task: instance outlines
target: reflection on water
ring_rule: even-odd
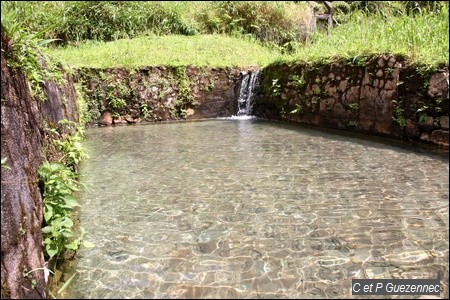
[[[449,261],[449,159],[394,146],[259,120],[245,120],[219,120],[139,126],[97,128],[88,130],[86,144],[91,156],[82,167],[83,182],[92,188],[82,195],[81,223],[88,233],[85,238],[96,243],[96,248],[80,250],[77,270],[81,273],[71,286],[68,296],[83,298],[269,298],[351,297],[351,278],[441,278],[442,297],[448,297]]]

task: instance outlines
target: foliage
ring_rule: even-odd
[[[47,37],[58,38],[62,44],[75,43],[85,40],[111,41],[121,38],[130,38],[149,32],[160,34],[180,34],[191,35],[196,33],[195,29],[191,27],[182,20],[179,12],[171,6],[158,2],[120,1],[79,1],[50,3],[44,2],[42,6],[46,8],[45,12],[40,4],[29,1],[20,2],[12,1],[1,6],[7,11],[15,11],[22,19],[26,20],[27,26],[34,30],[39,30],[43,27],[51,25],[52,29],[47,33]]]
[[[6,162],[8,158],[6,157],[2,158],[1,159],[1,168],[10,169],[11,169],[6,163]]]
[[[334,57],[338,57],[364,64],[365,62],[362,58],[385,53],[390,53],[407,57],[411,63],[421,62],[426,65],[433,65],[448,64],[449,41],[448,34],[448,8],[444,7],[438,12],[425,12],[411,16],[405,15],[386,18],[380,13],[367,14],[361,11],[356,11],[350,16],[348,22],[334,28],[329,37],[324,33],[317,32],[313,33],[306,44],[295,46],[295,52],[291,54],[281,54],[279,50],[265,47],[255,42],[253,38],[229,37],[217,35],[198,35],[190,37],[176,35],[166,36],[151,36],[105,43],[94,42],[84,43],[77,47],[53,49],[48,52],[75,67],[87,66],[104,68],[121,66],[132,67],[147,65],[158,65],[181,66],[191,65],[204,66],[251,66],[258,65],[262,67],[278,60],[290,61],[325,62],[331,61]]]
[[[302,115],[304,112],[303,107],[301,105],[297,104],[296,103],[296,108],[291,111],[290,114],[295,114]]]
[[[394,106],[394,115],[392,118],[401,128],[405,128],[407,124],[406,117],[405,119],[403,104],[401,100],[398,101],[394,100],[392,102]]]
[[[44,220],[46,225],[42,228],[45,250],[46,255],[51,258],[60,254],[65,248],[75,250],[79,247],[79,240],[68,241],[76,235],[72,229],[74,223],[70,218],[70,214],[75,207],[80,206],[78,202],[72,195],[74,192],[79,190],[76,175],[71,169],[60,163],[50,163],[46,161],[39,167],[38,172],[40,181],[44,188],[43,197],[44,195]]]
[[[67,10],[68,20],[65,28],[63,40],[67,41],[92,39],[104,41],[108,41],[126,37],[133,37],[140,33],[145,33],[149,28],[153,33],[164,34],[183,34],[190,35],[195,34],[195,29],[191,28],[182,22],[179,13],[169,9],[159,3],[143,3],[135,1],[130,2],[100,1],[80,1],[68,6]]]
[[[270,93],[272,98],[279,97],[281,94],[281,84],[279,83],[279,79],[273,79],[272,82],[272,84],[270,88]]]
[[[44,208],[43,207],[44,219],[44,227],[42,228],[45,252],[47,258],[51,259],[56,256],[57,257],[66,249],[77,250],[82,243],[84,232],[82,229],[81,235],[77,235],[73,230],[72,212],[75,207],[80,206],[73,194],[79,190],[79,185],[77,173],[77,167],[81,160],[87,157],[87,154],[81,143],[83,136],[83,127],[77,125],[73,122],[66,120],[60,120],[60,130],[54,129],[49,129],[53,135],[53,142],[56,147],[63,155],[60,161],[56,162],[52,162],[44,161],[41,165],[38,170],[39,179],[43,196]],[[84,246],[91,246],[87,241]]]
[[[153,116],[153,110],[150,108],[149,107],[147,103],[142,103],[141,105],[140,103],[141,118],[145,120],[149,117],[152,116]]]
[[[89,110],[89,99],[87,99],[84,85],[79,82],[74,84],[76,95],[77,102],[79,115],[80,115],[79,122],[79,127],[82,128],[92,120],[97,118],[97,116],[92,116],[91,112]]]
[[[358,103],[352,103],[348,104],[348,106],[351,110],[353,113],[357,113],[359,111],[359,107],[360,108]]]
[[[53,140],[58,149],[64,154],[62,163],[66,166],[72,168],[70,169],[76,170],[78,165],[83,159],[88,157],[86,151],[82,145],[82,142],[84,138],[84,131],[83,127],[79,125],[77,127],[74,122],[63,119],[59,123],[67,126],[68,133],[64,133],[60,134],[60,138]]]
[[[448,62],[448,4],[442,1],[378,1],[334,1],[336,25],[329,37],[323,32],[316,30],[316,20],[312,13],[313,2],[237,1],[202,2],[190,1],[145,2],[131,1],[121,1],[29,2],[8,1],[2,3],[2,11],[15,13],[28,29],[35,31],[47,28],[42,37],[49,39],[59,39],[64,43],[80,45],[80,47],[54,50],[55,54],[75,66],[90,66],[97,67],[159,65],[184,66],[189,64],[219,66],[263,66],[277,59],[315,61],[328,60],[334,56],[349,58],[359,55],[388,53],[408,55],[411,61],[437,65]],[[216,34],[228,35],[235,38],[220,37]],[[103,43],[116,39],[117,43]],[[135,38],[132,40],[118,40],[122,38]],[[178,34],[195,36],[186,37]],[[88,43],[87,39],[96,40]],[[215,34],[209,37],[206,33]]]
[[[361,10],[369,14],[374,14],[381,13],[386,16],[398,16],[408,14],[420,13],[424,10],[432,11],[436,12],[443,8],[446,1],[344,1],[347,2],[349,7],[350,11]],[[337,2],[342,2],[340,1],[334,1]]]
[[[260,42],[282,46],[286,46],[295,41],[299,41],[308,35],[312,22],[311,10],[304,5],[296,5],[292,3],[263,1],[264,2],[252,1],[221,1],[206,7],[196,17],[205,33],[217,33],[234,35],[238,34],[251,36]],[[305,23],[303,18],[308,19]]]
[[[9,1],[2,4],[2,10],[13,11],[17,14],[19,19],[23,19],[30,30],[39,31],[43,28],[51,26],[51,30],[46,33],[46,38],[57,38],[62,44],[72,44],[87,40],[110,41],[125,38],[130,38],[151,33],[161,35],[171,34],[194,35],[200,33],[248,34],[261,41],[282,45],[290,41],[303,39],[313,21],[310,8],[304,3],[295,4],[287,1],[276,2],[272,1],[259,2],[255,1],[221,1],[217,2],[173,1],[162,2],[118,1],[77,1],[69,2],[57,1],[53,2],[47,1],[37,3],[30,1]]]
[[[297,75],[293,74],[295,75],[290,75],[289,78],[291,82],[291,85],[295,87],[300,91],[301,90],[306,86],[306,82],[303,74],[301,76]]]
[[[386,14],[381,12],[368,14],[362,11],[355,11],[349,17],[348,22],[334,28],[330,36],[317,32],[312,35],[309,44],[297,48],[295,53],[290,56],[284,56],[284,60],[301,60],[311,62],[331,59],[337,57],[349,59],[386,53],[391,53],[407,57],[410,63],[420,62],[426,65],[435,65],[448,64],[449,38],[448,6],[443,6],[440,10],[430,12],[424,9],[421,13],[410,15],[405,14],[398,16],[392,16],[386,17]]]
[[[186,74],[184,67],[176,67],[176,75],[178,86],[178,92],[177,99],[175,104],[175,108],[177,112],[177,114],[183,118],[186,118],[187,114],[187,109],[198,104],[193,97],[191,92],[190,83]]]
[[[25,74],[29,83],[30,91],[32,96],[37,98],[44,99],[42,84],[48,79],[57,77],[61,77],[60,73],[56,65],[50,61],[49,57],[41,51],[45,45],[54,41],[54,39],[41,39],[47,29],[43,29],[38,32],[31,33],[24,27],[23,23],[17,20],[17,15],[13,12],[7,13],[2,10],[1,17],[1,51],[5,53],[8,66],[12,68],[21,69]]]

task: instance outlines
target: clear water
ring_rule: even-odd
[[[82,167],[83,182],[91,187],[82,196],[81,224],[87,231],[86,239],[96,243],[96,248],[80,250],[78,258],[78,275],[67,291],[66,297],[87,298],[332,298],[351,297],[351,278],[441,278],[442,298],[448,297],[449,262],[449,169],[448,158],[392,145],[255,119],[231,119],[151,125],[97,128],[87,130],[86,146],[91,156]]]

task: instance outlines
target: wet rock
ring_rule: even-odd
[[[445,130],[449,130],[449,117],[447,116],[441,116],[439,120],[439,121],[441,128]]]
[[[410,137],[419,137],[420,135],[420,131],[418,125],[414,122],[409,119],[407,119],[406,128],[406,134]]]
[[[434,127],[434,121],[433,117],[428,117],[421,121],[420,123],[419,121],[419,128],[424,131],[431,131]]]
[[[114,252],[108,253],[108,255],[112,260],[112,261],[116,262],[120,262],[125,260],[129,258],[129,255],[123,251],[116,251],[118,252]]]
[[[339,85],[339,89],[342,91],[345,91],[347,87],[347,81],[341,81]]]
[[[395,65],[396,61],[394,57],[390,57],[387,64],[389,68],[391,68]]]
[[[430,137],[428,133],[427,132],[423,132],[420,136],[420,140],[427,142],[431,141],[430,140]]]
[[[137,122],[138,120],[139,119],[135,119],[129,115],[125,115],[124,118],[125,122],[133,124]]]
[[[387,80],[384,86],[384,89],[389,90],[394,90],[397,86],[397,80]]]
[[[449,146],[449,131],[440,130],[436,130],[434,131],[433,131],[430,137],[430,141],[436,144],[444,146]]]
[[[447,73],[437,73],[432,75],[430,79],[428,91],[428,95],[431,97],[437,98],[442,97],[448,97],[449,87],[449,74]]]
[[[194,114],[195,112],[195,110],[191,108],[190,108],[186,110],[186,115],[189,116]]]
[[[42,268],[44,264],[44,256],[42,252],[42,236],[41,232],[43,203],[38,182],[38,174],[37,170],[43,159],[44,129],[43,119],[50,120],[56,124],[61,117],[73,120],[64,109],[68,108],[61,98],[61,93],[53,89],[55,98],[44,101],[39,101],[31,97],[27,80],[24,73],[18,68],[10,69],[6,60],[5,53],[2,48],[1,57],[1,154],[2,160],[1,179],[1,268],[2,298],[21,299],[31,299],[46,298],[46,280],[42,271],[32,272]],[[6,163],[8,167],[4,167],[3,158],[7,159]],[[66,102],[75,100],[68,97]],[[44,109],[44,103],[49,106]],[[30,284],[33,279],[34,285]]]
[[[125,124],[128,122],[122,117],[118,117],[113,119],[113,124]]]
[[[111,125],[113,124],[113,120],[112,115],[110,111],[106,111],[104,112],[103,112],[98,123],[101,125]]]

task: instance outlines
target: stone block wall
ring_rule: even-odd
[[[196,119],[235,116],[237,109],[237,101],[242,70],[235,68],[190,67],[144,67],[132,70],[123,68],[105,69],[82,69],[78,71],[88,103],[88,108],[91,119],[91,124],[99,124],[104,125],[134,123],[144,121],[150,122],[185,119]]]
[[[329,63],[311,65],[296,63],[277,63],[263,69],[262,76],[264,91],[255,104],[255,115],[271,119],[278,119],[336,129],[361,132],[374,135],[387,136],[415,142],[428,143],[448,147],[448,113],[449,109],[448,66],[432,71],[416,66],[407,65],[402,58],[388,55],[350,62],[337,61]]]

